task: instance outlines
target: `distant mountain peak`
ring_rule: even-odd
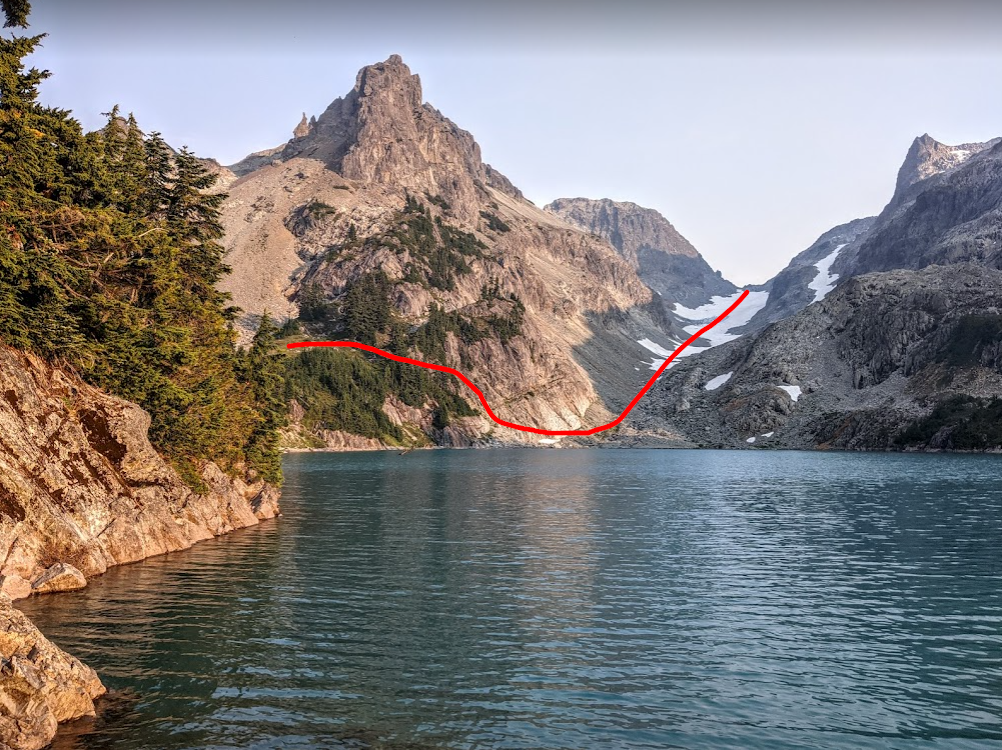
[[[282,147],[253,155],[229,168],[238,176],[298,157],[318,160],[347,180],[402,187],[415,193],[439,196],[451,204],[456,216],[468,221],[479,219],[479,203],[490,186],[518,200],[524,197],[503,175],[482,162],[479,146],[470,133],[460,128],[423,100],[421,81],[418,75],[412,73],[399,55],[394,54],[384,61],[365,66],[358,73],[351,91],[333,101],[319,117],[308,118],[304,114],[290,141]]]
[[[940,142],[926,133],[914,139],[907,153],[904,161],[898,173],[895,195],[901,195],[913,184],[960,165],[973,155],[991,147],[999,141],[996,139],[981,143],[968,143],[952,146]]]
[[[697,307],[715,296],[732,294],[737,288],[711,268],[687,239],[658,211],[630,202],[622,202],[609,199],[564,198],[552,201],[543,210],[558,216],[578,228],[607,240],[651,288],[667,300]]]
[[[414,109],[420,108],[423,100],[421,83],[418,74],[412,74],[409,68],[403,61],[400,55],[393,54],[385,61],[365,66],[357,73],[354,91],[362,97],[386,98],[388,105]]]

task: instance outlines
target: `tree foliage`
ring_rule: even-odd
[[[2,8],[5,18],[5,27],[27,27],[27,20],[30,10],[30,3],[26,0],[0,0],[0,6]]]
[[[142,405],[152,416],[150,440],[181,467],[207,457],[235,470],[247,464],[274,479],[276,475],[274,392],[282,392],[262,348],[271,330],[258,334],[262,341],[245,354],[236,349],[228,297],[214,286],[225,275],[219,207],[225,196],[208,192],[216,180],[187,148],[175,153],[157,133],[145,137],[132,116],[123,117],[116,106],[109,114],[105,128],[86,135],[68,112],[38,103],[38,86],[49,73],[24,67],[23,59],[37,47],[41,37],[0,38],[0,342],[33,351],[76,370],[88,381]],[[268,365],[263,380],[256,375],[252,360]]]

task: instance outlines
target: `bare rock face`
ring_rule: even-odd
[[[48,641],[32,624],[25,615],[14,608],[9,597],[0,593],[0,747],[22,750],[36,750],[49,744],[59,723],[94,714],[94,700],[106,692],[95,672]]]
[[[69,591],[84,588],[87,584],[86,578],[78,569],[66,563],[60,562],[51,566],[31,584],[32,593],[38,594]]]
[[[852,278],[821,301],[751,337],[740,339],[682,361],[669,371],[626,423],[641,434],[669,430],[685,436],[686,444],[738,448],[758,447],[884,450],[895,448],[904,429],[928,416],[936,406],[952,398],[977,399],[986,404],[1002,394],[1002,272],[968,263],[950,266],[869,274]]]
[[[211,463],[201,470],[209,492],[199,495],[190,490],[147,440],[149,416],[137,405],[108,395],[30,355],[0,346],[0,574],[9,593],[24,592],[17,579],[33,582],[33,593],[65,589],[112,566],[191,546],[194,542],[252,524],[277,513],[277,491],[261,482],[248,483],[228,477]]]
[[[733,294],[737,288],[712,269],[690,243],[657,211],[629,202],[618,202],[607,199],[572,198],[554,200],[543,209],[561,217],[569,223],[610,242],[631,266],[638,271],[641,279],[654,290],[671,302],[679,302],[688,307],[697,307],[714,297]]]
[[[1002,146],[1002,139],[995,139],[986,143],[947,147],[923,136],[913,146],[899,176],[899,190],[865,236],[833,268],[838,272],[852,275],[903,268],[918,269],[926,266],[973,262],[1002,269]],[[921,178],[914,182],[907,182],[915,176]]]
[[[635,267],[639,267],[638,254],[642,248],[656,249],[671,255],[681,255],[693,258],[699,257],[699,253],[675,228],[670,222],[654,209],[645,208],[630,202],[619,202],[608,199],[564,198],[552,201],[544,209],[589,232],[605,238]]]
[[[279,154],[283,162],[297,157],[317,159],[348,180],[377,184],[387,184],[440,195],[452,204],[470,220],[476,217],[468,211],[477,201],[478,188],[492,181],[473,136],[455,125],[430,105],[423,103],[420,79],[409,70],[398,55],[393,55],[384,62],[368,66],[359,71],[354,88],[344,97],[337,99],[310,126],[305,118],[295,132],[295,137]]]
[[[952,146],[938,142],[926,133],[914,140],[898,173],[895,194],[901,194],[912,185],[933,176],[949,170],[960,165],[973,155],[992,147],[1001,140],[997,139],[981,143],[969,143]]]

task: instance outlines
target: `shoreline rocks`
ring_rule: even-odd
[[[49,744],[55,734],[58,724],[95,713],[94,701],[107,691],[94,671],[53,644],[40,633],[25,615],[13,607],[11,600],[6,594],[0,594],[0,747],[21,750],[36,750]]]
[[[94,671],[49,642],[11,603],[12,599],[84,588],[90,578],[114,566],[188,548],[193,544],[279,515],[277,488],[252,477],[231,477],[210,461],[198,466],[205,491],[195,493],[148,441],[149,415],[135,404],[109,395],[33,355],[0,345],[0,750],[41,748],[50,743],[59,723],[95,713],[93,701],[106,691]]]

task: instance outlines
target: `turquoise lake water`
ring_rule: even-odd
[[[23,602],[23,607],[49,637],[97,669],[114,694],[97,721],[80,723],[63,733],[55,748],[479,748],[1002,748],[1002,458],[975,456],[616,450],[498,450],[288,455],[282,518],[185,551],[110,571],[83,591]]]

